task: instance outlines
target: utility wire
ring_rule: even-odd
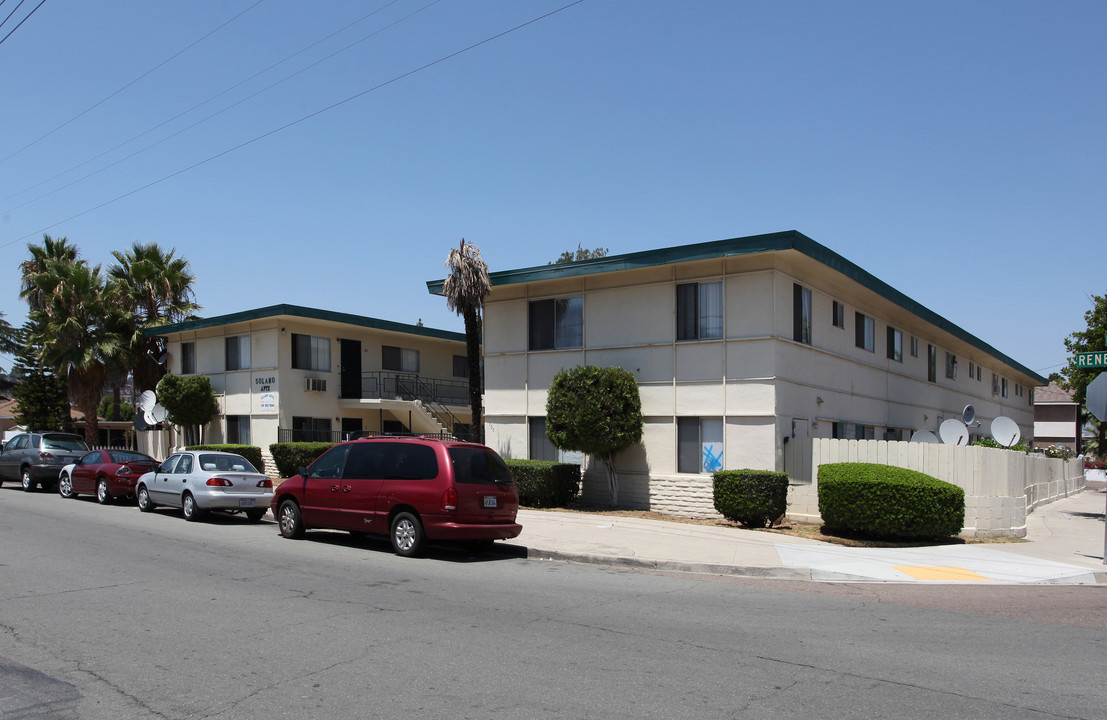
[[[55,227],[98,210],[228,155],[262,140],[296,126],[378,90],[391,85],[482,46],[583,3],[586,0],[575,0],[563,6],[418,67],[299,118],[239,144],[229,148],[137,188],[44,227],[37,231],[1,244],[1,248],[38,236]]]
[[[0,40],[0,44],[2,44],[28,19],[44,4],[46,0],[41,0],[38,5],[19,21],[19,23]],[[12,12],[12,15],[21,6],[24,0],[20,0],[20,2]],[[11,16],[10,13],[9,15],[0,25],[1,28]]]
[[[0,160],[0,165],[16,156],[57,132],[145,78],[239,18],[266,0],[257,0],[253,4],[160,63],[91,106],[35,140],[10,154]]]
[[[392,23],[289,75],[234,103],[223,108],[154,143],[66,184],[17,205],[7,208],[2,212],[10,212],[24,207],[74,185],[157,146],[261,94],[346,51],[442,1],[434,1]],[[224,95],[354,26],[395,4],[401,0],[392,0],[386,4],[262,70],[143,132],[104,151],[66,170],[23,190],[4,198],[0,202],[5,202],[37,188],[84,166],[161,128]]]

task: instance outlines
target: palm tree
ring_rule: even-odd
[[[181,321],[191,316],[199,307],[194,301],[193,284],[196,278],[190,271],[188,261],[176,256],[176,249],[165,252],[155,243],[146,244],[135,242],[128,252],[112,251],[117,263],[109,268],[108,275],[118,291],[124,308],[131,316],[127,340],[135,385],[138,390],[153,390],[165,373],[159,357],[162,353],[155,338],[146,336],[144,330]]]
[[[55,368],[66,376],[70,392],[85,417],[85,438],[90,445],[96,443],[98,438],[97,411],[110,370],[126,347],[119,329],[124,318],[112,285],[106,282],[99,266],[90,266],[83,260],[47,262],[45,270],[31,276],[31,293],[42,300],[42,306],[28,314],[36,328],[45,366]]]
[[[79,256],[78,248],[68,242],[66,237],[55,239],[44,233],[42,245],[27,244],[31,257],[20,265],[22,276],[20,298],[26,301],[31,311],[40,310],[45,305],[46,299],[36,287],[34,280],[35,276],[48,271],[50,265],[55,262],[70,263],[76,262]]]
[[[459,247],[450,251],[446,263],[448,274],[444,282],[443,291],[449,309],[453,310],[464,319],[468,365],[470,406],[472,417],[471,423],[472,441],[483,442],[482,403],[482,394],[480,364],[481,318],[484,299],[492,292],[487,267],[478,248],[461,238]]]

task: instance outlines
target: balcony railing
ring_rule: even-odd
[[[351,432],[303,429],[278,428],[278,443],[301,442],[322,442],[334,444],[345,441],[370,436],[378,437],[382,436],[405,437],[427,437],[445,440],[460,440],[465,441],[471,439],[468,433],[453,434],[449,433],[434,433],[382,432],[365,431]]]
[[[350,382],[344,378],[341,385],[340,399],[389,399],[396,398],[408,401],[418,400],[428,404],[435,403],[443,405],[464,406],[469,405],[468,394],[468,381],[446,380],[422,377],[416,374],[384,371],[374,371],[362,374],[358,382]]]

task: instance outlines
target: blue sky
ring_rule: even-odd
[[[89,261],[104,263],[136,240],[174,248],[193,265],[198,300],[206,317],[284,302],[460,331],[462,322],[424,284],[443,276],[445,255],[463,237],[479,246],[492,271],[540,265],[579,245],[621,253],[784,230],[800,230],[1044,376],[1066,362],[1063,337],[1082,326],[1090,295],[1107,291],[1103,269],[1107,152],[1104,136],[1107,3],[1092,1],[858,2],[584,0],[562,10],[571,0],[417,0],[299,3],[276,0],[196,0],[186,3],[47,1],[0,46],[0,307],[13,326],[24,321],[17,267],[44,232],[69,238]],[[30,3],[0,31],[5,36]]]

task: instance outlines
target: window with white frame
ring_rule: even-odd
[[[956,355],[946,352],[945,355],[945,378],[957,380],[958,368],[958,363]]]
[[[832,323],[834,327],[843,328],[844,330],[844,305],[837,301],[833,301],[832,310]]]
[[[1000,391],[1000,387],[999,378],[998,374],[993,373],[992,382],[992,395],[998,395]]]
[[[718,418],[681,417],[677,419],[678,473],[711,473],[723,469],[723,419]]]
[[[910,353],[912,357],[918,357],[918,349],[919,345],[917,337],[911,337],[910,342]]]
[[[382,346],[382,370],[415,373],[420,372],[420,358],[418,350],[391,346]]]
[[[240,444],[247,445],[251,444],[250,423],[250,417],[247,415],[227,415],[226,420],[227,431],[226,434],[226,442],[230,444]]]
[[[330,352],[331,346],[329,338],[293,333],[292,338],[292,368],[326,372],[331,371]]]
[[[875,352],[875,323],[874,319],[859,312],[856,313],[855,343],[857,347],[871,352]]]
[[[812,344],[812,297],[811,290],[798,284],[794,284],[793,291],[793,340],[808,345]]]
[[[243,335],[241,336],[234,336],[225,338],[225,359],[227,371],[250,369],[250,335]]]
[[[558,461],[558,451],[546,434],[546,417],[528,417],[528,437],[529,443],[528,454],[530,460]]]
[[[1001,396],[1007,399],[1008,395],[1008,381],[1006,378],[1002,378],[1001,383]]]
[[[722,281],[679,284],[676,287],[677,317],[676,337],[678,341],[710,339],[722,338],[723,332],[723,298]]]
[[[583,300],[580,296],[564,298],[530,301],[528,312],[528,346],[530,350],[538,350],[578,348],[583,346]]]
[[[903,339],[902,332],[890,326],[887,329],[887,358],[898,362],[902,362],[903,356]]]

